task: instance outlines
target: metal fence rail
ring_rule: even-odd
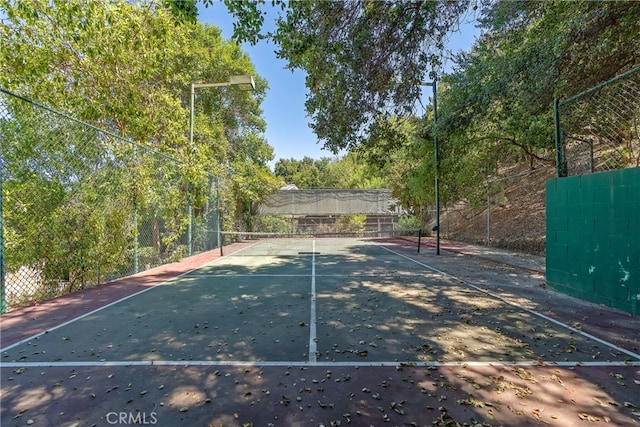
[[[623,74],[562,101],[556,100],[554,105],[558,177],[587,174],[597,172],[640,166],[640,67],[636,67]]]
[[[219,247],[218,179],[206,173],[200,179],[186,178],[185,164],[148,146],[133,142],[0,88],[0,213],[0,261],[2,268],[1,308],[3,312],[16,307],[100,284],[179,259],[191,254]]]

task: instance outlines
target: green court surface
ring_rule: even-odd
[[[536,273],[447,252],[438,258],[432,253],[417,253],[415,245],[409,241],[355,238],[303,239],[271,239],[256,242],[204,266],[2,349],[2,425],[75,425],[110,425],[115,413],[128,413],[127,423],[144,421],[137,414],[143,413],[161,425],[267,425],[339,425],[334,422],[374,425],[381,423],[421,425],[457,420],[463,423],[472,419],[502,426],[518,413],[497,401],[510,393],[521,400],[541,383],[529,370],[545,369],[547,380],[592,367],[592,375],[601,375],[602,368],[624,373],[630,393],[614,406],[615,398],[611,395],[599,419],[640,422],[633,409],[640,404],[639,349],[586,330],[584,315],[570,320],[561,306],[574,303],[573,314],[582,307],[577,301],[541,290]],[[471,388],[445,407],[439,398],[458,389],[444,375],[448,368],[459,380],[475,369],[478,379],[466,382]],[[552,411],[546,402],[549,423],[565,419],[558,401]],[[527,409],[516,408],[528,416],[512,418],[524,426],[540,420]],[[482,405],[464,404],[464,399],[476,400],[485,387],[496,396],[484,396]],[[434,401],[417,404],[412,392]],[[257,409],[269,402],[274,406],[266,412]],[[443,373],[433,379],[431,369]],[[519,378],[527,386],[514,385]],[[345,390],[332,390],[347,383]]]

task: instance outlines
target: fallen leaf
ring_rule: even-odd
[[[599,422],[600,420],[599,418],[586,413],[579,413],[578,416],[581,420],[586,420],[592,422]]]

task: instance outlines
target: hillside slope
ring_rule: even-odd
[[[555,178],[555,167],[543,166],[530,171],[525,164],[500,170],[500,178],[492,179],[492,190],[490,196],[490,209],[486,209],[489,203],[475,210],[468,202],[462,201],[457,203],[452,207],[441,207],[441,238],[485,245],[489,236],[489,246],[498,247],[532,254],[541,255],[545,253],[545,195],[546,181]]]

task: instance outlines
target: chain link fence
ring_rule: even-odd
[[[187,178],[187,166],[171,157],[147,146],[135,143],[0,88],[0,116],[1,220],[0,259],[2,270],[2,312],[24,305],[94,286],[177,260],[192,254],[218,248],[220,239],[218,178],[205,173],[196,178]]]
[[[640,67],[636,67],[619,76],[563,101],[555,101],[555,111],[558,177],[580,175],[611,170],[640,166]]]
[[[535,255],[543,255],[545,251],[545,183],[554,177],[555,165],[538,163],[533,170],[521,164],[503,168],[497,173],[486,178],[484,192],[453,204],[446,204],[441,207],[441,235],[448,239]]]

